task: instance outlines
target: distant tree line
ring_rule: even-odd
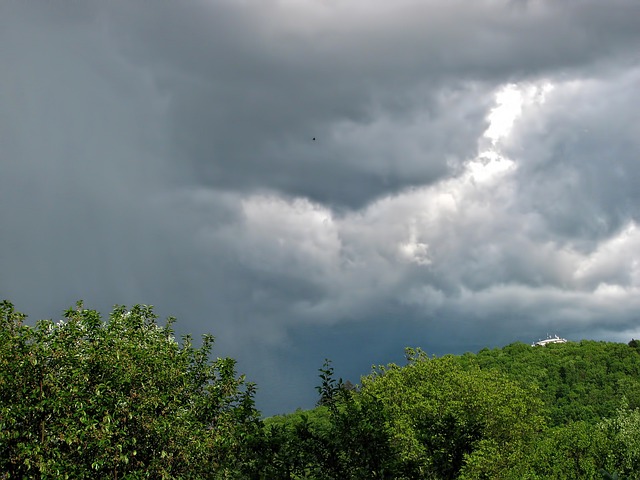
[[[233,358],[212,358],[213,337],[204,335],[201,347],[195,348],[189,335],[175,340],[172,317],[162,326],[150,306],[116,307],[106,320],[80,303],[65,313],[61,321],[42,320],[31,326],[24,324],[25,317],[6,301],[0,303],[0,478],[219,479],[519,479],[567,479],[640,478],[640,342],[618,343],[586,341],[535,347],[518,342],[502,348],[436,358],[418,349],[406,349],[406,365],[377,366],[355,386],[336,377],[330,360],[319,369],[318,405],[315,409],[262,419],[254,404],[255,386],[237,373]]]

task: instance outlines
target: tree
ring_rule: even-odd
[[[605,432],[611,443],[610,453],[609,456],[613,458],[613,462],[616,470],[622,475],[632,478],[640,478],[640,410],[636,409],[631,409],[623,406],[617,411],[615,416],[602,421],[598,426]]]
[[[359,392],[354,387],[348,388],[341,378],[336,381],[333,376],[333,369],[328,359],[320,372],[322,384],[318,389],[320,396],[319,403],[327,406],[330,426],[326,443],[326,453],[322,470],[330,473],[329,479],[398,479],[400,464],[397,460],[397,453],[391,443],[391,430],[389,426],[386,409],[381,401],[374,394]]]
[[[601,470],[607,463],[611,445],[602,430],[597,426],[584,421],[579,421],[560,426],[551,427],[541,435],[528,453],[526,461],[529,465],[533,478],[558,479],[568,480],[572,479],[579,480],[598,480],[602,478]]]
[[[47,478],[171,478],[175,477],[242,478],[241,470],[252,463],[244,440],[259,431],[261,425],[253,402],[254,386],[235,374],[235,360],[228,358],[209,359],[214,337],[205,334],[201,348],[195,348],[189,336],[183,337],[181,346],[174,338],[171,317],[163,327],[157,323],[152,307],[137,305],[128,311],[123,305],[115,308],[105,323],[97,311],[85,309],[80,301],[76,308],[68,310],[61,321],[42,320],[33,327],[23,325],[24,315],[15,311],[11,303],[5,301],[0,304],[0,469],[9,478],[40,477]]]
[[[521,386],[495,370],[482,370],[475,364],[462,369],[453,356],[430,358],[423,351],[407,349],[408,365],[402,367],[391,365],[380,367],[362,381],[362,394],[372,394],[382,402],[388,413],[395,444],[400,445],[402,463],[413,468],[415,478],[450,479],[459,478],[504,478],[504,472],[517,465],[522,448],[542,427],[541,403],[536,388]]]
[[[404,478],[396,452],[391,443],[391,433],[384,405],[373,395],[359,393],[356,388],[334,378],[334,370],[328,359],[320,370],[321,385],[317,387],[319,394],[318,406],[311,411],[295,413],[266,420],[265,443],[268,447],[267,461],[260,478],[272,479],[294,479],[311,478],[315,480],[354,480],[397,479]]]

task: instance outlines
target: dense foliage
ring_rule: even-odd
[[[493,478],[506,468],[518,462],[520,447],[531,439],[542,427],[541,403],[534,387],[524,388],[496,370],[482,370],[476,364],[463,369],[452,355],[435,360],[420,351],[409,351],[409,364],[402,368],[395,365],[377,368],[372,375],[363,379],[362,391],[376,396],[389,408],[394,440],[402,449],[402,460],[413,464],[419,478],[439,478],[452,479],[461,476],[476,476],[480,473],[489,478]]]
[[[620,405],[621,398],[626,398],[627,405],[633,409],[640,407],[640,352],[635,340],[628,345],[620,343],[601,342],[584,340],[580,342],[570,342],[563,344],[550,344],[545,347],[532,347],[522,343],[515,343],[500,349],[485,349],[476,354],[465,354],[457,359],[464,366],[477,365],[483,369],[495,369],[522,383],[539,385],[543,399],[549,410],[549,421],[551,425],[562,425],[572,421],[583,421],[594,422],[614,414]]]
[[[407,349],[407,365],[377,366],[355,386],[336,378],[329,360],[320,370],[319,400],[316,408],[261,420],[253,402],[254,386],[236,373],[233,358],[210,359],[213,337],[204,335],[201,348],[194,348],[190,337],[174,340],[171,319],[161,327],[150,306],[116,307],[106,321],[80,303],[56,323],[48,320],[25,326],[24,317],[7,301],[0,303],[0,478],[105,478],[320,479],[567,479],[640,478],[640,342],[634,340],[627,344],[588,341],[533,347],[520,343],[458,356],[431,357],[418,349]]]
[[[480,479],[565,479],[640,478],[640,358],[638,341],[628,344],[587,341],[535,347],[519,343],[496,349],[458,356],[430,357],[420,350],[407,349],[407,366],[390,365],[375,367],[356,390],[340,390],[339,385],[321,391],[322,405],[312,411],[296,413],[267,420],[267,426],[278,433],[278,452],[282,453],[280,475],[265,478],[297,478]],[[311,439],[353,459],[382,457],[381,467],[364,466],[370,471],[344,471],[332,475],[325,456],[309,454],[314,451],[303,444]],[[370,425],[376,425],[377,442],[368,441],[363,433]],[[324,367],[320,373],[324,385],[331,371]],[[327,409],[325,398],[335,398],[333,410]],[[295,469],[285,461],[296,457]]]
[[[174,339],[170,325],[159,326],[150,307],[137,306],[128,311],[118,306],[104,323],[96,311],[84,309],[82,304],[67,312],[61,322],[39,321],[34,329],[23,324],[24,315],[17,313],[9,302],[0,305],[0,471],[8,478],[174,478],[178,477],[227,478],[251,462],[244,439],[259,428],[258,414],[253,405],[253,387],[235,374],[234,361],[228,358],[208,361],[213,338],[205,335],[202,347],[194,348],[189,337],[183,338],[181,347]]]

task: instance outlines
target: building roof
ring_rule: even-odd
[[[558,343],[566,343],[567,341],[566,339],[558,337],[556,334],[554,337],[549,336],[545,339],[537,342],[532,343],[532,346],[546,346],[547,344]]]

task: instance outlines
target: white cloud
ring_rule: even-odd
[[[246,241],[240,253],[242,261],[275,273],[282,270],[302,272],[312,278],[323,274],[324,269],[339,261],[341,246],[331,212],[322,206],[301,198],[289,200],[273,195],[260,195],[244,198],[241,202],[242,218],[239,232],[232,242],[241,244]]]
[[[578,285],[592,288],[596,285],[596,293],[603,292],[620,292],[629,287],[640,288],[640,231],[636,224],[632,222],[614,236],[599,244],[595,250],[582,258],[575,272],[576,281]]]
[[[420,265],[425,266],[433,263],[429,256],[429,245],[419,240],[415,225],[410,225],[409,239],[405,242],[399,244],[399,252],[402,257],[408,261]]]

